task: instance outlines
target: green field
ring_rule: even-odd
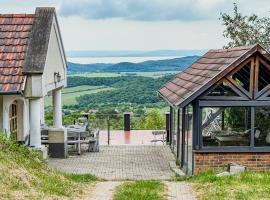
[[[104,86],[93,86],[81,85],[83,86],[78,86],[69,88],[65,88],[62,93],[62,104],[65,105],[73,105],[77,103],[76,98],[76,97],[87,94],[92,94],[97,93],[102,91],[106,91],[113,90],[113,88]],[[46,96],[45,99],[45,107],[51,106],[52,104],[52,97],[50,96]]]
[[[176,71],[159,71],[157,72],[133,72],[135,73],[131,72],[121,72],[122,75],[133,75],[133,74],[137,76],[142,76],[147,77],[158,78],[163,76],[166,75],[175,74],[180,72]]]

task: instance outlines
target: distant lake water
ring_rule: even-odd
[[[163,57],[158,56],[156,57],[68,57],[67,59],[69,62],[85,64],[102,63],[111,63],[128,62],[137,63],[150,60],[161,60],[172,59],[182,57],[180,56],[161,56]]]

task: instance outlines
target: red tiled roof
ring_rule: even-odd
[[[30,32],[33,24],[34,18],[34,14],[7,14],[3,15],[0,15],[0,93],[10,92],[9,93],[22,91],[26,77],[22,74],[23,60],[24,62]]]
[[[209,51],[199,59],[190,66],[183,71],[176,75],[176,77],[163,86],[158,92],[160,96],[171,104],[175,106],[185,106],[193,100],[204,91],[204,88],[208,88],[220,79],[223,74],[230,70],[232,70],[235,64],[241,61],[241,62],[253,53],[259,49],[262,51],[267,52],[259,45],[251,45],[253,46],[240,47],[228,49],[214,50]]]

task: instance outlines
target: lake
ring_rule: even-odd
[[[161,56],[163,57],[158,56],[156,57],[68,57],[67,59],[69,62],[85,64],[102,63],[111,63],[128,62],[137,63],[150,60],[161,60],[172,59],[182,57],[180,56]]]

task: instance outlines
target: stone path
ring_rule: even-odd
[[[147,145],[133,146],[128,145],[124,146],[100,146],[100,152],[96,153],[90,153],[86,152],[79,156],[71,156],[67,159],[49,159],[49,166],[57,169],[61,171],[76,173],[89,173],[94,175],[100,178],[108,180],[148,180],[152,179],[159,180],[168,180],[172,178],[175,174],[171,170],[169,164],[171,162],[175,162],[175,159],[169,147],[167,146],[145,146]]]
[[[196,200],[196,197],[193,195],[191,187],[186,183],[184,182],[171,182],[165,181],[167,182],[163,182],[167,185],[168,189],[167,198],[169,200]],[[124,182],[109,181],[105,181],[107,182],[98,182],[87,200],[112,200],[116,187],[123,183]]]
[[[183,182],[165,182],[168,188],[168,200],[196,200],[196,198],[192,191],[192,189],[187,183]]]
[[[117,186],[121,184],[121,182],[116,182],[109,181],[105,182],[98,182],[95,187],[94,191],[92,192],[90,197],[86,200],[112,200],[113,198],[114,191]]]

